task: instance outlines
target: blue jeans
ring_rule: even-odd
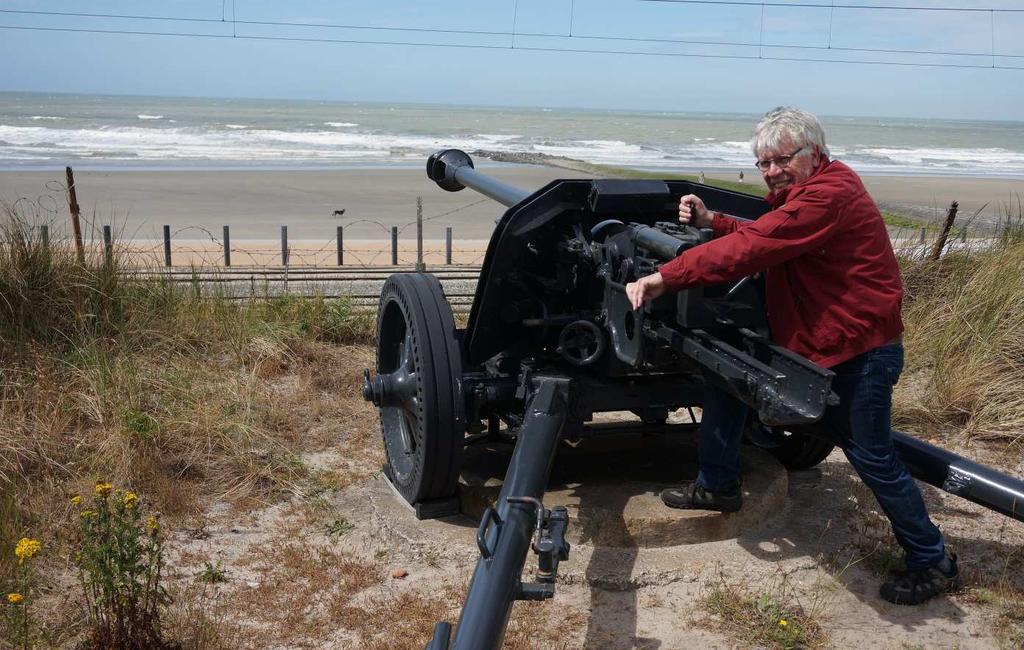
[[[880,506],[889,519],[895,536],[905,551],[907,568],[913,570],[935,566],[946,556],[943,536],[930,519],[918,486],[895,453],[891,433],[891,393],[903,369],[903,348],[900,343],[876,348],[832,368],[836,375],[832,386],[840,399],[840,405],[828,408],[821,423],[836,436],[838,444],[862,480],[873,492]],[[710,387],[706,392],[701,425],[698,435],[699,471],[697,482],[710,491],[733,492],[739,485],[739,448],[748,407],[722,391]]]

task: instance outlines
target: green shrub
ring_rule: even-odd
[[[98,482],[87,506],[79,510],[79,537],[75,558],[88,609],[90,628],[90,646],[97,649],[134,648],[145,649],[166,647],[161,634],[160,611],[170,601],[161,581],[164,562],[162,532],[155,516],[144,517],[137,494],[126,490],[115,490],[110,483]],[[83,498],[75,496],[72,501],[77,508],[83,506]]]

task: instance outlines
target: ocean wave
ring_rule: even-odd
[[[1024,153],[996,147],[983,148],[885,147],[859,145],[851,147],[832,147],[835,157],[845,160],[856,168],[869,172],[940,172],[944,170],[1019,175],[1024,173]]]
[[[333,127],[338,128],[342,128],[355,127],[360,126],[356,123],[348,122],[324,122],[324,125]]]
[[[405,163],[443,148],[492,151],[513,154],[544,154],[599,164],[683,171],[742,170],[754,173],[752,156],[747,141],[707,138],[685,142],[632,141],[624,138],[572,138],[547,135],[500,134],[487,132],[468,134],[433,134],[392,132],[347,126],[340,130],[318,127],[294,131],[231,123],[206,127],[106,126],[98,128],[60,128],[56,125],[13,126],[0,124],[0,161],[36,161],[40,163],[63,159],[86,159],[97,165],[101,161],[133,160],[140,164],[201,162],[223,164],[267,161],[300,164]],[[832,147],[835,156],[865,174],[967,174],[1024,176],[1024,153],[1000,147],[901,147],[860,144]]]
[[[36,115],[34,116],[30,116],[29,120],[30,119],[34,121],[39,121],[43,120],[50,121],[58,121],[65,120],[65,117],[57,116],[52,116]]]
[[[164,115],[158,115],[138,114],[137,117],[140,120],[157,120],[164,119]]]

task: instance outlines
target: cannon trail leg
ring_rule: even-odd
[[[544,515],[537,503],[545,492],[562,427],[566,418],[568,408],[565,381],[540,379],[535,385],[536,389],[526,408],[526,416],[519,431],[513,455],[495,508],[486,510],[477,537],[482,556],[474,573],[451,647],[456,650],[500,649],[513,602],[518,599],[539,599],[553,595],[553,584],[525,586],[543,589],[525,589],[520,580],[527,553],[530,547],[537,518]]]
[[[1020,521],[1024,521],[1024,481],[998,472],[988,467],[961,457],[954,453],[932,445],[901,432],[893,430],[894,449],[911,474],[916,478],[951,493]]]

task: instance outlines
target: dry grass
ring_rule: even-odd
[[[325,547],[312,545],[304,539],[284,538],[252,550],[249,557],[242,559],[238,564],[249,568],[258,578],[234,592],[228,602],[234,618],[252,622],[252,628],[247,636],[266,642],[286,644],[299,639],[329,639],[336,632],[349,626],[338,624],[348,617],[360,618],[363,608],[355,606],[353,602],[361,592],[382,582],[384,578],[380,570],[353,555]],[[356,614],[349,613],[355,607]]]
[[[0,549],[27,533],[44,540],[45,558],[57,571],[42,581],[60,582],[71,515],[67,499],[101,477],[140,493],[174,523],[196,517],[209,502],[256,503],[302,492],[309,473],[299,454],[335,443],[346,425],[370,432],[372,427],[363,426],[367,410],[357,398],[351,355],[329,353],[329,346],[369,341],[373,316],[351,310],[345,301],[285,298],[239,303],[213,296],[203,297],[158,280],[143,281],[125,272],[118,251],[108,259],[88,258],[81,264],[67,242],[51,241],[49,247],[34,239],[32,218],[7,207],[0,215],[0,323]],[[368,475],[373,453],[352,453],[352,476]],[[12,576],[11,554],[0,552],[0,586]],[[43,625],[62,626],[64,618],[40,608]],[[354,450],[369,447],[359,435],[341,442]],[[353,399],[338,399],[337,389],[351,393]]]
[[[996,438],[1017,442],[1024,431],[1024,237],[1008,229],[1003,239],[990,249],[946,256],[937,262],[919,260],[904,263],[907,298],[904,311],[909,372],[895,394],[896,425],[933,437],[938,434],[960,437]]]
[[[729,581],[722,575],[707,587],[702,602],[705,608],[717,617],[717,623],[726,633],[742,642],[745,647],[758,647],[783,649],[828,647],[829,640],[819,621],[826,611],[822,589],[813,589],[810,601],[800,598],[785,574],[780,573],[777,579],[771,580],[760,590],[752,591],[748,585]]]
[[[430,582],[427,589],[393,576],[373,560],[352,551],[341,550],[299,533],[305,528],[285,527],[271,541],[251,547],[234,565],[233,577],[216,592],[216,599],[211,599],[211,588],[195,586],[204,593],[205,609],[190,626],[182,614],[174,618],[177,637],[186,641],[198,637],[217,639],[231,638],[235,647],[260,648],[269,645],[291,647],[356,647],[368,650],[411,650],[425,647],[438,620],[456,621],[468,584],[463,580],[452,582],[442,579]],[[572,647],[564,631],[581,628],[586,620],[582,613],[554,603],[516,603],[503,647],[509,650],[528,650],[538,647],[559,649]],[[213,643],[202,647],[219,648],[224,646]]]
[[[1024,594],[1011,589],[971,587],[959,598],[964,602],[982,606],[988,620],[993,629],[999,650],[1018,650],[1024,646]]]

